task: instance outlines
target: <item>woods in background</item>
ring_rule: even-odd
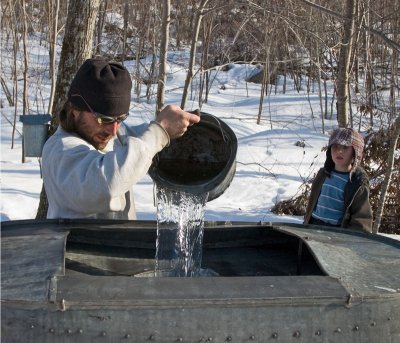
[[[305,86],[309,93],[317,93],[320,100],[320,113],[315,113],[325,131],[324,120],[336,118],[340,127],[350,126],[367,133],[367,160],[371,158],[369,174],[373,180],[372,193],[375,209],[379,208],[379,202],[388,204],[383,213],[385,218],[393,218],[398,227],[400,222],[400,193],[395,186],[399,181],[399,161],[396,119],[400,117],[399,98],[400,4],[398,0],[347,0],[343,1],[315,0],[262,1],[208,0],[145,0],[126,1],[90,0],[48,1],[4,0],[1,5],[2,45],[12,50],[12,59],[2,58],[1,65],[12,65],[12,77],[8,80],[1,72],[1,86],[9,104],[15,108],[14,126],[18,113],[53,113],[53,126],[57,125],[55,116],[64,100],[71,77],[85,58],[95,55],[102,55],[118,61],[134,60],[138,62],[132,73],[136,101],[150,101],[157,98],[158,108],[162,107],[165,80],[167,52],[187,48],[191,54],[185,85],[183,89],[181,105],[184,109],[188,97],[196,97],[199,109],[207,100],[211,81],[210,70],[228,68],[233,63],[249,63],[259,65],[259,75],[250,75],[249,81],[261,82],[259,111],[255,115],[255,123],[259,124],[263,113],[264,97],[274,91],[279,77],[283,82],[283,93],[286,89],[285,78],[292,78],[298,91]],[[39,39],[43,48],[48,50],[50,63],[44,65],[30,56],[29,41],[33,36]],[[43,78],[50,78],[52,90],[50,99],[45,99],[41,92]],[[327,82],[335,84],[334,96],[328,93]],[[374,155],[374,143],[386,147]],[[382,200],[381,195],[385,181],[389,181]],[[388,148],[395,139],[393,150]],[[17,82],[23,78],[22,88]],[[144,87],[146,96],[142,98]]]

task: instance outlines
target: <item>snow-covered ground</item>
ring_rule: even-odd
[[[212,76],[213,81],[208,98],[208,102],[203,105],[202,111],[213,114],[230,126],[238,137],[237,169],[230,187],[220,197],[207,203],[205,214],[206,220],[249,221],[282,221],[302,223],[302,217],[274,215],[270,210],[272,206],[281,200],[290,198],[296,194],[301,184],[312,176],[324,162],[325,154],[321,149],[327,144],[330,131],[337,125],[336,120],[325,120],[325,133],[322,132],[319,101],[317,93],[308,95],[305,83],[299,93],[295,88],[292,80],[287,80],[286,93],[283,94],[282,78],[277,88],[273,88],[270,95],[264,99],[261,123],[256,125],[260,95],[260,85],[244,81],[254,67],[247,65],[235,65],[228,71],[215,71]],[[36,214],[42,183],[40,171],[40,159],[26,157],[26,162],[22,164],[22,123],[18,121],[12,144],[12,124],[14,113],[14,107],[10,107],[2,92],[1,127],[1,221],[34,218]],[[169,72],[167,84],[166,104],[180,104],[185,76],[185,71],[180,62],[186,57],[186,53],[169,53]],[[153,195],[153,185],[151,177],[147,176],[135,186],[136,204],[138,219],[156,219]],[[126,122],[130,125],[137,125],[151,120],[154,113],[154,102],[148,103],[144,97],[138,102],[135,94],[132,93],[130,116]],[[49,96],[50,86],[40,88],[43,103],[37,112],[44,113]],[[35,49],[35,61],[47,60],[47,51]],[[188,100],[186,110],[198,109],[198,98]],[[30,85],[30,95],[38,94],[37,86]],[[125,64],[129,70],[134,71],[134,62],[130,61]],[[7,72],[8,67],[3,60],[2,68]],[[195,95],[197,85],[196,80],[193,84]],[[47,79],[43,77],[42,84],[46,84]]]

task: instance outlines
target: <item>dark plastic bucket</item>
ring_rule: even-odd
[[[171,142],[170,146],[164,149],[154,157],[153,162],[149,170],[150,175],[156,184],[169,189],[195,194],[200,194],[209,193],[208,202],[220,196],[229,186],[234,176],[236,169],[237,140],[236,136],[230,127],[220,119],[208,113],[200,112],[201,118],[199,123],[189,127],[185,135]]]

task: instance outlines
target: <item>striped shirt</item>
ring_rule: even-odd
[[[320,220],[326,223],[333,225],[340,225],[343,218],[344,212],[344,191],[345,187],[349,180],[349,173],[345,172],[331,171],[331,177],[326,178],[322,187],[320,195],[316,206],[312,214],[312,217]]]

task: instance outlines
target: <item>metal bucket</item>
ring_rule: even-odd
[[[51,119],[51,115],[47,114],[39,114],[37,115],[24,115],[20,116],[20,120],[23,124],[23,137],[24,157],[41,157],[43,147],[48,137],[49,125]]]
[[[150,175],[156,184],[169,189],[195,194],[200,194],[209,193],[208,201],[215,199],[221,195],[229,186],[234,176],[236,169],[237,140],[236,136],[230,127],[220,119],[208,113],[200,112],[201,118],[199,123],[189,127],[185,135],[171,142],[170,146],[164,149],[154,157],[153,162],[149,170]]]

